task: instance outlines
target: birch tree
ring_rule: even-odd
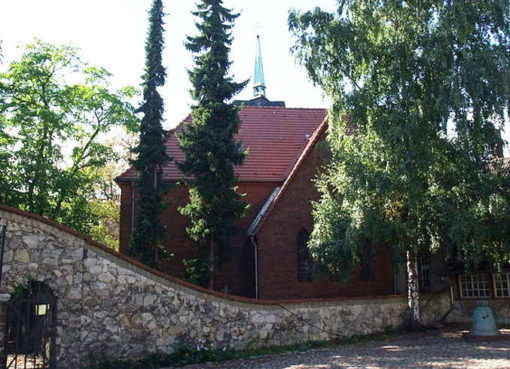
[[[442,250],[451,255],[456,254],[468,266],[484,258],[495,264],[509,261],[509,183],[496,168],[504,148],[501,132],[508,109],[510,79],[510,11],[508,2],[499,0],[477,1],[452,0],[386,1],[341,0],[335,14],[316,9],[307,13],[291,12],[288,25],[296,40],[294,50],[314,81],[333,99],[328,137],[333,158],[318,181],[321,198],[314,206],[315,223],[310,245],[313,256],[330,270],[347,273],[359,263],[361,250],[367,243],[391,245],[394,255],[408,259],[408,296],[411,326],[421,325],[416,258],[420,253]]]

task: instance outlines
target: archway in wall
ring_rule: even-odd
[[[8,303],[6,328],[5,353],[5,369],[52,369],[56,368],[55,351],[56,323],[56,297],[48,286],[43,282],[32,281],[27,284],[16,289]]]

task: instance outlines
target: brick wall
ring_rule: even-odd
[[[324,160],[324,153],[319,149],[313,149],[303,162],[279,201],[266,220],[257,235],[259,247],[259,297],[273,299],[352,296],[394,293],[395,289],[390,250],[382,248],[376,251],[373,278],[369,280],[361,280],[359,270],[353,273],[350,284],[317,279],[311,282],[297,282],[297,255],[296,238],[299,231],[303,228],[310,232],[313,224],[311,202],[318,199],[319,195],[312,181]],[[239,222],[239,234],[234,240],[229,259],[218,268],[214,278],[215,289],[246,297],[255,297],[255,285],[254,249],[246,234],[247,229],[275,187],[282,183],[262,182],[242,182],[239,186],[239,193],[246,193],[245,201],[250,204],[247,216]],[[161,217],[167,227],[168,237],[166,244],[173,255],[167,267],[167,272],[178,277],[182,277],[185,269],[182,260],[196,258],[199,250],[196,244],[189,239],[185,229],[190,225],[187,219],[179,213],[178,208],[185,205],[188,200],[187,188],[183,185],[175,185],[167,195],[168,206]],[[125,250],[125,246],[129,238],[132,211],[131,206],[132,191],[130,184],[124,182],[121,186],[122,192],[121,217],[121,250]]]
[[[254,297],[254,256],[253,247],[246,238],[246,231],[253,220],[275,187],[282,183],[266,182],[241,182],[237,191],[246,194],[244,201],[250,204],[247,214],[238,224],[239,234],[234,238],[232,247],[228,259],[219,267],[215,276],[215,289],[246,297]],[[173,256],[167,264],[166,271],[174,276],[182,277],[185,270],[182,260],[196,258],[199,252],[197,244],[189,239],[186,229],[189,225],[188,219],[177,210],[188,202],[188,193],[186,185],[174,185],[166,196],[167,206],[162,215],[162,222],[167,226],[167,235],[166,246]],[[131,231],[132,213],[132,185],[129,181],[119,183],[122,192],[121,201],[120,248],[121,252],[125,252],[128,246]]]
[[[297,249],[296,240],[298,232],[303,228],[311,232],[313,223],[311,202],[319,199],[319,195],[312,181],[315,177],[324,159],[324,152],[319,148],[314,148],[308,155],[259,230],[257,236],[259,247],[259,296],[263,299],[286,299],[320,297],[355,296],[364,295],[385,294],[394,293],[394,281],[390,250],[383,248],[377,250],[373,263],[374,267],[374,279],[367,281],[361,280],[359,270],[354,272],[349,283],[345,284],[317,278],[311,282],[299,282],[297,278]]]
[[[133,187],[131,182],[118,182],[121,192],[120,216],[119,235],[119,251],[126,254],[129,244],[132,227],[132,214],[133,210],[132,206],[133,192]]]

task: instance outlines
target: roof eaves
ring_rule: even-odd
[[[259,223],[263,217],[278,194],[281,188],[282,187],[278,186],[274,188],[274,189],[255,218],[254,220],[248,229],[247,233],[249,237],[254,236],[256,232],[254,232],[257,228]]]
[[[286,178],[284,177],[243,177],[245,178],[238,177],[238,183],[257,183],[261,182],[272,183],[282,183],[284,182]]]
[[[132,165],[129,167],[124,172],[114,179],[116,183],[123,182],[129,182],[135,180],[136,178],[127,175],[127,174],[130,170],[134,170]],[[165,143],[166,145],[166,140],[170,138],[172,134],[176,133],[178,129],[190,120],[191,116],[189,114],[186,118],[181,121],[178,125],[171,129],[166,131],[165,134]]]
[[[122,183],[131,182],[135,180],[136,179],[130,176],[129,177],[124,175],[124,173],[114,179],[116,183]]]

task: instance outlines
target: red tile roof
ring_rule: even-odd
[[[270,214],[282,197],[286,190],[287,190],[298,171],[314,147],[325,133],[327,129],[327,122],[325,119],[316,130],[297,160],[294,165],[290,173],[287,177],[281,188],[276,186],[275,192],[271,194],[268,200],[250,226],[247,232],[249,236],[254,236],[259,231]]]
[[[243,165],[236,167],[235,172],[239,177],[239,181],[271,181],[280,182],[286,179],[306,146],[310,138],[326,117],[326,109],[312,109],[273,107],[243,107],[240,112],[241,124],[239,132],[239,138],[248,152]],[[182,131],[183,124],[189,123],[189,117],[170,133],[166,143],[167,151],[176,161],[184,161],[184,155],[179,149],[176,135]],[[172,181],[183,179],[182,175],[173,162],[163,168],[163,178]],[[134,172],[131,167],[117,179],[121,181],[134,179]]]

